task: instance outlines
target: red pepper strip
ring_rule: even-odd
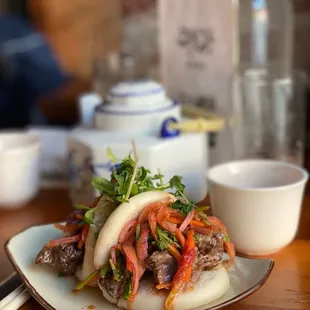
[[[160,284],[156,286],[156,289],[160,290],[163,289],[170,289],[172,285],[172,284],[173,283],[170,282],[166,283]]]
[[[125,224],[122,229],[120,233],[119,240],[119,241],[121,244],[125,242],[127,240],[129,240],[132,233],[135,232],[135,226],[137,223],[137,221],[135,220],[131,220]],[[133,230],[134,227],[134,232]]]
[[[148,220],[148,217],[151,212],[154,212],[156,214],[157,211],[163,207],[165,207],[166,206],[164,202],[160,201],[158,202],[156,202],[152,203],[145,208],[143,210],[140,214],[138,219],[138,223],[140,223],[140,224]]]
[[[186,255],[194,249],[195,249],[194,232],[193,230],[187,230],[187,239],[185,245],[183,249],[183,255]]]
[[[92,282],[99,279],[100,278],[99,271],[94,271],[94,272],[90,274],[87,278],[80,282],[78,284],[75,289],[75,291],[79,291],[83,289],[84,287],[88,285]]]
[[[58,246],[62,244],[67,244],[75,242],[79,242],[77,241],[81,240],[81,234],[78,234],[78,235],[67,237],[62,238],[54,240],[49,241],[46,245],[48,248],[52,248]]]
[[[83,248],[83,246],[85,243],[88,233],[90,225],[89,224],[85,224],[83,227],[81,235],[81,239],[78,244],[78,248],[81,249]]]
[[[132,245],[124,245],[123,247],[126,258],[126,266],[129,271],[132,272],[132,280],[131,278],[132,284],[132,290],[131,294],[128,299],[129,301],[133,301],[134,298],[138,290],[139,286],[139,280],[141,276],[140,268],[135,250]]]
[[[194,247],[190,252],[184,255],[180,263],[179,268],[174,277],[172,284],[172,290],[171,290],[165,303],[165,309],[169,310],[173,309],[173,303],[178,294],[182,292],[183,289],[187,279],[189,275],[189,271],[187,270],[191,270],[193,264],[195,259],[196,253],[196,248]],[[187,246],[188,249],[191,246]]]
[[[186,217],[183,222],[179,228],[181,232],[183,232],[192,220],[195,214],[195,212],[193,209]]]
[[[212,234],[213,230],[213,227],[212,226],[204,227],[200,227],[192,226],[192,229],[196,232],[201,234],[206,235],[208,236]]]
[[[83,227],[79,224],[70,224],[62,225],[57,223],[53,225],[56,227],[54,228],[56,228],[63,231],[63,232],[70,233],[74,232],[82,228]]]
[[[175,234],[175,235],[181,246],[183,248],[185,244],[185,238],[182,232],[178,229],[176,229]]]
[[[116,265],[117,265],[116,252],[116,246],[112,246],[111,249],[111,259],[113,264]]]
[[[174,233],[177,228],[177,225],[169,222],[167,221],[171,214],[171,212],[169,208],[167,207],[162,207],[158,212],[156,218],[157,221],[162,228],[172,233]]]
[[[179,263],[182,259],[182,256],[178,250],[177,249],[177,248],[170,244],[168,244],[168,250],[170,254],[176,258]]]
[[[157,239],[156,226],[157,226],[156,217],[155,213],[154,212],[150,212],[148,216],[148,220],[151,232],[152,237],[155,241]]]
[[[144,224],[141,224],[141,231],[140,236],[136,242],[136,246],[137,256],[140,261],[144,261],[148,256],[148,243],[149,229],[147,224],[146,223],[142,223]]]

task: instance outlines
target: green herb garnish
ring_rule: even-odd
[[[184,192],[185,187],[182,183],[182,178],[179,176],[175,176],[171,178],[169,183],[170,183],[172,187],[176,189],[175,196],[182,198],[173,203],[170,207],[179,211],[181,215],[186,215],[190,213],[195,207],[195,203],[192,201],[190,201],[185,197]]]
[[[66,276],[65,273],[61,272],[59,272],[58,275],[60,277],[65,277]]]
[[[94,209],[89,209],[84,215],[84,222],[88,224],[93,224],[93,220],[95,215],[95,209],[93,208]]]
[[[100,276],[101,278],[105,278],[108,273],[111,269],[109,265],[107,265],[103,267],[100,271]]]
[[[100,177],[94,177],[92,181],[92,186],[96,189],[100,191],[100,192],[109,195],[107,196],[114,195],[114,190],[115,186],[109,181],[104,178]]]
[[[95,239],[97,240],[99,236],[100,232],[101,231],[99,231],[95,232],[94,236],[95,234]]]
[[[107,150],[107,156],[109,160],[115,164],[119,162],[119,161],[113,153],[111,149],[109,147]]]
[[[224,242],[230,242],[230,239],[228,235],[226,234],[224,234],[223,238]]]
[[[156,228],[158,238],[155,242],[156,247],[158,247],[158,249],[164,251],[162,250],[168,249],[168,244],[170,243],[174,245],[178,248],[180,248],[180,246],[176,241],[175,237],[166,231],[163,230],[159,228]]]
[[[80,210],[89,210],[90,208],[86,206],[78,204],[75,204],[74,207],[75,209]]]
[[[195,210],[197,212],[203,212],[208,210],[211,208],[208,206],[204,206],[200,207],[196,207]]]
[[[98,273],[99,272],[95,271],[91,273],[87,278],[82,281],[78,283],[75,289],[75,290],[79,291],[83,289],[87,284],[93,280]]]
[[[135,233],[136,242],[138,240],[141,234],[141,228],[140,224],[137,224],[136,229],[136,235]]]
[[[112,260],[110,258],[109,262],[113,273],[113,276],[114,280],[118,281],[118,282],[122,280],[123,276],[121,271],[117,266],[113,264]]]
[[[170,207],[179,211],[181,215],[186,215],[190,213],[194,208],[195,207],[195,203],[193,201],[185,200],[184,202],[180,200],[178,200],[174,202]]]
[[[92,183],[95,188],[115,202],[127,202],[129,198],[140,193],[153,190],[158,190],[163,191],[169,189],[174,189],[177,196],[186,200],[184,193],[184,186],[181,181],[183,179],[179,176],[175,176],[166,184],[163,183],[163,176],[158,170],[158,174],[152,176],[149,170],[142,166],[138,168],[138,160],[135,147],[133,143],[133,151],[134,159],[130,155],[124,158],[116,172],[112,171],[110,180],[100,177],[95,177]],[[108,158],[113,162],[118,162],[116,156],[112,153],[111,149],[108,149]]]
[[[197,244],[198,240],[198,238],[196,234],[195,233],[193,237],[194,239],[194,243]]]
[[[127,300],[128,300],[128,299],[132,292],[132,282],[130,278],[129,281],[126,282],[124,290],[124,299]]]

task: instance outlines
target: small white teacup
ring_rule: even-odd
[[[295,237],[298,229],[305,186],[308,179],[307,171],[297,166],[282,162],[270,160],[242,160],[218,165],[209,170],[208,177],[210,195],[213,214],[219,218],[226,226],[229,234],[238,252],[248,255],[266,255],[276,252],[289,244]]]
[[[22,131],[12,132],[0,132],[0,139],[0,208],[12,209],[22,207],[36,195],[38,190],[39,174],[39,160],[41,143],[40,136]]]

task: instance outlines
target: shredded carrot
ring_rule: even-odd
[[[183,248],[185,244],[185,238],[182,232],[178,229],[177,229],[175,233],[175,235],[181,246]]]
[[[190,223],[192,225],[199,227],[205,227],[206,225],[200,221],[195,220],[191,220]]]
[[[169,217],[168,221],[175,224],[182,224],[183,220],[181,219],[180,219],[173,217]]]
[[[189,268],[185,271],[185,275],[184,282],[189,282],[191,278],[191,273],[192,269],[190,268]]]
[[[172,285],[172,283],[170,282],[166,283],[165,283],[157,285],[156,287],[158,290],[165,289],[170,289]]]
[[[181,254],[180,253],[177,249],[177,248],[170,244],[168,244],[168,250],[170,254],[176,258],[178,262],[180,262],[182,258]]]

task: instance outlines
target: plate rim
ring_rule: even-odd
[[[25,284],[29,292],[36,301],[47,310],[57,310],[43,298],[31,284],[23,272],[19,267],[12,254],[9,248],[10,242],[16,237],[23,233],[32,228],[53,225],[59,222],[53,222],[51,223],[47,223],[36,225],[32,225],[28,227],[23,229],[19,232],[14,235],[7,240],[4,245],[4,249],[10,261],[14,268],[18,273],[21,277],[22,280]],[[254,258],[244,257],[239,255],[235,257],[250,259],[250,260],[254,260],[269,261],[269,265],[267,271],[261,279],[253,286],[246,290],[242,293],[217,305],[210,308],[206,308],[205,310],[217,310],[243,300],[250,296],[260,289],[264,285],[268,279],[275,265],[274,259],[268,258]]]

